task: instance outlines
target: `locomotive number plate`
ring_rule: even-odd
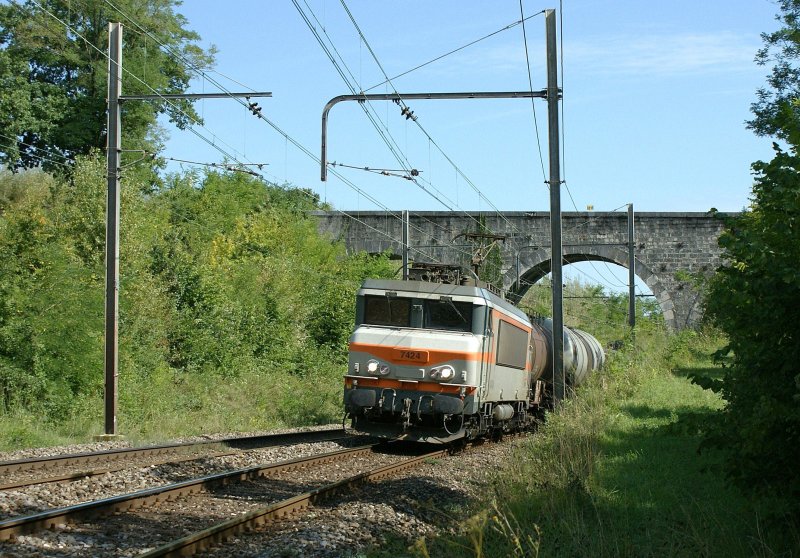
[[[396,349],[396,356],[397,360],[406,361],[424,363],[428,362],[429,356],[429,351],[414,350],[400,349]]]

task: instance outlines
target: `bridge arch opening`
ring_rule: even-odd
[[[563,259],[565,284],[573,290],[578,290],[582,293],[570,294],[565,288],[565,316],[569,296],[581,297],[593,292],[597,295],[616,299],[618,304],[623,298],[627,309],[627,272],[628,262],[627,251],[622,248],[613,246],[585,246],[577,250],[572,250],[565,246]],[[642,262],[636,259],[634,270],[636,280],[637,294],[646,295],[638,298],[637,305],[648,319],[663,321],[668,328],[677,330],[674,309],[674,304],[670,293],[659,277]],[[543,282],[549,285],[549,278],[551,264],[548,250],[540,249],[520,254],[520,281],[518,286],[516,266],[511,266],[504,278],[504,285],[525,304],[525,297],[533,287]],[[596,282],[597,276],[615,277],[612,281]],[[606,292],[601,293],[596,289],[592,291],[591,287],[600,283]],[[571,308],[581,305],[571,304]],[[570,325],[565,317],[565,323]]]

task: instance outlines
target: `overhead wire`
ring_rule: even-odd
[[[226,89],[214,79],[209,77],[205,72],[205,71],[192,64],[187,62],[183,56],[179,53],[177,53],[172,49],[162,43],[148,31],[140,25],[127,14],[114,5],[110,0],[106,0],[107,4],[116,10],[127,19],[130,21],[153,40],[162,47],[166,49],[169,53],[178,58],[182,60],[187,66],[196,71],[202,75],[209,80],[209,82],[215,85],[223,91],[226,91]],[[377,205],[379,206],[383,205],[374,198],[365,193],[363,190],[357,189],[358,192]],[[328,52],[329,57],[334,64],[340,72],[340,74],[345,81],[347,82],[346,76],[344,75],[335,63],[335,60],[328,50],[325,51]],[[349,183],[350,186],[357,188],[354,184],[350,183],[343,179],[345,178],[337,173],[332,173],[345,183]],[[324,44],[321,40],[320,36],[319,39],[324,49],[325,48]],[[240,100],[239,102],[245,106],[249,106]],[[293,144],[297,147],[298,145],[293,140]],[[468,178],[461,173],[464,178],[468,180]],[[245,87],[243,83],[237,82],[238,83]],[[273,123],[267,122],[274,127]],[[296,3],[296,6],[299,10],[299,7]],[[288,135],[284,136],[288,139]],[[312,30],[313,32],[313,26],[311,26]],[[356,90],[351,88],[354,92]],[[424,191],[425,189],[423,186],[422,188]],[[447,204],[442,204],[444,205],[447,207]],[[448,209],[452,210],[452,208],[448,208]],[[300,10],[302,14],[302,10],[300,9]],[[399,161],[402,163],[402,160]],[[228,79],[232,79],[226,77]],[[260,114],[257,116],[261,116]],[[312,13],[313,15],[313,10]],[[311,22],[306,22],[309,23]],[[370,49],[371,51],[371,46]],[[316,16],[315,17],[316,20]],[[387,209],[388,212],[388,208]]]
[[[408,180],[412,180],[411,176],[415,173],[420,173],[416,169],[412,169],[412,174],[410,176],[400,173],[404,172],[403,169],[393,169],[373,168],[366,166],[360,166],[350,165],[342,163],[339,163],[335,162],[328,163],[333,167],[339,167],[360,170],[381,175],[402,178]]]
[[[78,32],[68,24],[67,24],[60,19],[51,12],[33,0],[35,4],[46,13],[55,19],[91,47],[98,51],[102,55],[108,58],[108,55],[99,49],[86,39],[83,35]],[[342,211],[337,210],[337,212],[342,214],[355,221],[360,223],[366,228],[371,230],[386,237],[395,242],[400,242],[399,240],[376,228],[368,224],[362,220],[354,216]],[[433,256],[411,246],[410,249],[411,251],[422,255],[430,260],[438,262],[437,258],[433,257]],[[130,75],[135,79],[136,79],[157,95],[161,97],[155,90],[136,76],[130,72],[125,72]],[[131,18],[119,10],[109,2],[108,3],[117,10],[130,21],[138,26],[138,24]],[[184,112],[178,108],[178,110],[190,119],[190,121],[195,121],[191,117]],[[219,148],[217,149],[227,156],[232,158],[236,161],[236,158],[229,155]],[[227,166],[226,169],[229,170],[240,170],[242,169],[237,169]],[[340,176],[338,177],[346,183],[349,183],[349,181]],[[159,41],[150,35],[152,38],[162,46],[165,46]],[[163,100],[172,105],[168,100],[162,97]],[[216,166],[218,165],[213,163],[208,166]],[[240,162],[237,160],[240,165],[246,165]],[[292,140],[296,147],[298,144]],[[185,162],[196,163],[196,162],[185,161]],[[286,135],[287,139],[292,139]],[[199,136],[202,138],[208,140],[202,136]],[[197,131],[191,130],[194,131],[197,135]],[[212,146],[217,147],[213,144],[212,142]],[[388,208],[383,207],[388,211]],[[352,187],[356,185],[351,184]],[[311,155],[310,152],[306,153]],[[173,108],[176,108],[173,104]],[[173,157],[168,159],[174,159]],[[257,173],[252,173],[257,175],[258,177]],[[17,5],[16,7],[21,7]],[[257,165],[259,164],[251,163]],[[140,29],[142,29],[140,25]]]
[[[134,25],[172,56],[194,71],[201,75],[221,91],[227,93],[235,100],[250,110],[260,119],[265,121],[276,131],[295,146],[319,164],[319,159],[303,146],[282,130],[272,121],[260,112],[253,111],[251,105],[234,96],[220,83],[207,75],[206,71],[191,63],[181,54],[162,42],[130,16],[121,10],[109,0],[105,0],[107,4],[119,12],[123,17]],[[389,212],[393,213],[383,204],[337,172],[332,172],[333,175],[373,203]],[[237,81],[238,84],[252,91],[253,89]],[[226,76],[227,79],[235,80]]]
[[[267,117],[263,116],[263,120],[268,123],[271,127],[293,145],[316,163],[320,164],[320,159],[297,140],[280,128],[277,124]],[[402,217],[375,199],[337,171],[331,168],[331,173],[344,183],[383,209],[389,214],[402,221]],[[434,257],[419,250],[413,249],[416,253],[425,255],[437,263],[443,263]],[[353,217],[341,210],[334,210],[344,215],[352,218]],[[402,245],[402,240],[392,239],[396,242]],[[362,220],[354,219],[362,224],[365,224]],[[372,227],[367,226],[372,230],[377,230]]]
[[[356,86],[358,81],[353,74],[346,63],[314,12],[306,2],[306,6],[311,14],[311,16],[317,23],[327,38],[336,56],[335,58],[327,46],[306,14],[295,0],[293,0],[295,7],[298,11],[337,71],[350,90],[354,95],[357,90]],[[385,135],[378,124],[380,120],[369,102],[366,107],[364,103],[359,103],[370,121],[390,148],[396,159],[410,175],[414,169],[408,170],[411,165],[397,144],[387,128]],[[416,180],[412,180],[419,187],[453,212],[453,208],[433,194],[429,191]],[[425,180],[439,194],[451,203],[453,202],[443,194],[434,186]],[[346,76],[344,70],[349,74],[352,82]],[[339,62],[337,62],[336,57],[338,58],[344,68],[340,67]],[[394,147],[389,144],[389,137],[394,144]],[[371,109],[375,115],[370,114],[369,109]]]
[[[478,194],[479,199],[483,199],[497,214],[504,221],[511,227],[516,228],[499,210],[488,198],[460,168],[452,159],[432,137],[417,118],[410,118],[420,130],[457,172],[471,187]],[[349,9],[345,0],[339,0],[356,30],[379,68],[396,96],[400,99],[399,104],[407,111],[404,113],[408,114],[408,107],[395,87],[379,60],[353,15]]]
[[[615,278],[614,281],[614,285],[617,286],[627,288],[630,286],[625,282],[622,282],[622,280]],[[603,263],[607,270],[612,276],[613,277],[615,272],[606,261],[603,260],[602,263]],[[627,268],[623,268],[626,269],[627,271]]]
[[[110,59],[107,53],[98,48],[70,25],[66,23],[35,0],[31,0],[31,2],[74,34],[90,47],[106,58]],[[148,84],[134,74],[122,68],[124,72],[142,84],[150,91],[179,112],[188,118],[190,122],[196,122],[196,120],[176,106]],[[109,1],[105,0],[109,5],[115,9],[129,21],[153,39],[159,46],[167,48],[173,56],[176,56],[174,51],[165,45],[142,27],[132,18],[120,10]],[[190,126],[189,130],[226,156],[234,160],[241,165],[246,165],[231,155],[191,127]],[[358,222],[359,222],[367,228],[385,236],[396,242],[401,242],[395,238],[342,211],[337,211]],[[184,64],[187,61],[179,54],[177,56]],[[222,88],[220,88],[233,98],[237,99],[228,91]],[[11,3],[20,10],[22,7],[14,2]],[[189,67],[196,70],[196,66],[188,64]],[[437,260],[427,254],[423,254],[433,260]],[[240,102],[245,106],[249,107],[248,103]],[[287,138],[297,145],[292,138]],[[350,182],[340,177],[345,183]],[[418,249],[414,251],[421,253]],[[313,155],[309,151],[308,154]]]
[[[142,149],[125,149],[120,152],[133,152],[143,154],[141,158],[131,163],[126,164],[122,168],[130,167],[142,161],[155,159],[157,157],[161,159],[191,165],[209,167],[234,172],[238,172],[258,177],[262,177],[260,174],[243,167],[225,163],[209,162],[204,162],[166,156],[156,154],[158,153]],[[245,163],[244,166],[256,166],[261,170],[269,163]]]
[[[537,142],[543,180],[546,184],[547,181],[544,167],[544,163],[540,138],[537,115],[533,95],[532,77],[527,38],[524,13],[523,8],[523,0],[519,0],[519,4],[523,35],[529,87],[531,94],[531,106],[533,115],[535,132]]]
[[[298,149],[319,165],[320,160],[317,156],[283,130],[269,118],[265,116],[262,118],[277,132]],[[399,219],[403,218],[364,191],[334,169],[331,169],[330,173],[338,178],[344,183],[383,209],[389,214]],[[358,222],[374,232],[379,230],[373,227],[345,212],[340,210],[334,210]],[[413,249],[416,253],[421,254],[438,263],[443,263],[434,257],[417,249]],[[391,237],[385,233],[380,232],[385,236],[402,245],[402,240]]]
[[[76,35],[77,35],[82,39],[93,47],[100,52],[102,53],[100,54],[106,54],[104,53],[92,45],[82,36],[78,33],[76,31]],[[63,21],[62,21],[47,10],[45,9],[44,11],[48,13],[48,14],[52,16],[63,24]],[[377,203],[377,200],[371,199],[372,202],[377,204],[380,205],[378,201]],[[345,182],[347,182],[343,177],[339,176],[338,177]],[[157,94],[159,93],[155,92],[151,87],[150,90]],[[109,2],[108,3],[117,9],[114,5]],[[71,27],[67,25],[66,26],[66,27],[71,29]],[[244,165],[244,163],[239,162],[240,164]],[[134,21],[130,18],[127,18],[132,21]],[[138,79],[136,76],[132,76],[137,79]],[[144,85],[148,87],[149,88],[146,83]],[[362,224],[365,224],[363,221],[362,222]],[[41,5],[39,5],[40,9],[41,7]],[[140,82],[143,80],[141,80],[139,79]],[[73,28],[73,32],[75,32]],[[574,205],[574,201],[573,199],[573,203]],[[369,227],[367,228],[371,228],[373,227]],[[165,99],[164,99],[165,101],[167,100]],[[295,144],[296,146],[298,145],[296,144]],[[360,192],[363,193],[363,192],[364,191]],[[376,231],[378,230],[376,229],[375,229]],[[394,239],[395,241],[397,240],[395,239]],[[35,1],[34,3],[36,3]],[[38,5],[38,3],[36,4]],[[121,11],[120,13],[122,13]],[[162,46],[164,46],[163,44]],[[128,73],[130,73],[129,71]],[[133,75],[132,73],[131,75]],[[145,82],[141,82],[143,83]],[[244,104],[243,102],[242,104]],[[246,104],[245,106],[247,106]],[[178,110],[180,110],[179,108]],[[183,112],[182,110],[181,112]],[[236,161],[238,162],[238,160]],[[336,174],[335,172],[334,174]],[[380,232],[379,230],[378,232]]]
[[[293,4],[302,18],[352,94],[357,94],[359,91],[357,79],[339,52],[326,30],[321,24],[315,13],[306,0],[302,0],[317,25],[316,27],[297,0],[293,0]],[[392,153],[405,171],[410,172],[412,166],[389,130],[381,124],[378,116],[371,103],[367,102],[359,104],[367,117]],[[448,204],[434,196],[443,205],[451,210],[453,209]],[[319,27],[327,39],[327,44],[318,31]]]
[[[328,40],[327,45],[297,0],[292,0],[294,6],[349,89],[352,95],[361,93],[360,86],[357,79],[339,52],[326,30],[321,24],[314,11],[305,0],[303,0],[310,14]],[[395,158],[409,175],[413,167],[387,127],[383,125],[371,103],[367,102],[359,104],[367,117]],[[422,190],[449,210],[454,211],[454,202],[427,180],[418,180],[416,176],[412,181]],[[426,188],[421,182],[428,184],[435,193]],[[350,76],[350,80],[345,74],[345,69]]]
[[[574,270],[591,279],[601,284],[611,287],[620,287],[627,288],[628,285],[619,281],[610,280],[604,275],[592,264],[591,266],[598,275],[603,279],[599,279],[591,275],[579,267],[575,267]],[[585,260],[591,264],[592,260]]]
[[[107,2],[108,4],[121,13],[128,19],[135,24],[136,24],[135,20],[134,20],[125,14],[110,2],[108,0]],[[138,24],[136,25],[152,38],[158,42],[160,43],[160,41],[159,41],[148,32],[142,28]],[[366,195],[366,197],[375,203],[379,205],[380,205],[378,201],[373,198],[369,197],[371,196]],[[80,36],[82,39],[92,46],[94,46],[90,43],[78,33],[76,31],[76,35]],[[56,16],[53,16],[53,14],[49,12],[45,9],[43,8],[45,12],[50,13],[48,14],[52,16],[56,19],[60,21]],[[246,104],[242,102],[241,104],[243,104],[244,106],[248,106]],[[137,79],[138,79],[137,76],[132,76]],[[155,92],[151,87],[150,90]],[[362,190],[360,193],[365,194]],[[168,48],[170,47],[165,47],[169,50],[172,50]],[[369,47],[371,52],[371,47],[368,46],[368,49]],[[161,44],[161,46],[167,46],[162,44]],[[103,51],[99,51],[102,53],[100,54],[105,54],[101,52]],[[198,68],[194,67],[192,68],[196,69]],[[239,163],[243,165],[245,164],[243,163]],[[338,177],[341,179],[344,177]],[[40,8],[43,6],[39,5]],[[61,22],[62,24],[64,23],[62,22]],[[67,26],[68,28],[70,27],[68,26]],[[147,86],[147,84],[144,85]],[[532,17],[534,16],[529,16]],[[374,56],[374,51],[373,54]],[[141,81],[143,80],[138,80]],[[573,202],[574,204],[574,199]],[[99,50],[98,48],[97,50]],[[129,71],[128,73],[130,73]],[[183,112],[182,110],[181,112]],[[185,114],[184,112],[183,114]],[[193,129],[192,131],[194,131]],[[229,154],[228,156],[230,156]],[[523,24],[524,26],[524,23]],[[74,30],[73,31],[74,33]],[[174,52],[173,53],[174,55]],[[377,59],[376,60],[377,62]]]
[[[330,39],[325,28],[319,22],[314,12],[305,0],[304,3],[319,27],[328,39],[328,43],[326,43],[306,13],[297,1],[293,0],[295,7],[327,56],[352,94],[356,94],[358,90],[353,84],[358,81],[341,56],[333,43]],[[403,159],[408,162],[404,155],[401,158],[399,146],[390,133],[385,135],[380,126],[377,126],[373,116],[365,105],[362,105],[368,117],[373,124],[376,125],[376,129],[392,152],[401,164]],[[345,75],[345,69],[350,76]],[[388,138],[392,138],[390,142]]]
[[[423,63],[372,86],[364,90],[365,93],[399,78],[409,74],[424,67],[476,44],[500,33],[511,29],[527,20],[544,13],[544,9],[536,14],[529,15],[506,26],[472,41]]]
[[[313,9],[304,1],[311,16],[320,28],[330,44],[330,49],[297,0],[292,0],[295,7],[342,79],[353,94],[358,94],[360,87],[356,78],[334,44],[324,27],[319,21]],[[413,168],[405,155],[388,130],[383,126],[386,131],[382,130],[379,117],[370,102],[359,103],[370,121],[395,157],[398,162],[408,174],[412,175]],[[431,183],[418,176],[412,176],[411,180],[426,193],[438,201],[450,211],[455,211],[452,205],[457,205]],[[436,195],[426,188],[419,182],[424,182],[436,191]],[[466,215],[477,223],[480,222],[465,211],[460,210]],[[449,204],[440,199],[445,198]],[[350,80],[344,73],[349,74]],[[394,146],[389,144],[394,141]]]
[[[69,158],[60,153],[54,152],[47,152],[48,154],[62,158],[64,161],[57,161],[46,156],[35,153],[33,154],[28,154],[29,157],[40,161],[52,163],[56,165],[64,167],[68,169],[72,167],[68,164]],[[0,133],[0,137],[14,143],[35,149],[40,152],[41,148],[32,144],[21,141],[19,139],[10,137],[4,134]]]

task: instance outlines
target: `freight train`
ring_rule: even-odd
[[[552,320],[533,319],[504,299],[488,285],[469,277],[462,277],[454,268],[433,274],[429,268],[411,269],[411,280],[366,280],[358,292],[356,302],[356,327],[350,339],[348,370],[345,376],[344,400],[345,412],[355,430],[378,436],[434,443],[443,443],[486,436],[493,437],[530,428],[550,398],[552,371]],[[576,386],[583,382],[591,371],[602,367],[605,357],[602,346],[592,335],[576,329],[564,328],[564,369],[568,386]]]

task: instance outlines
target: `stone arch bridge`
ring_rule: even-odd
[[[691,278],[710,275],[721,262],[721,250],[716,242],[723,228],[721,220],[707,213],[663,213],[644,212],[635,214],[635,255],[634,272],[652,291],[659,303],[668,326],[675,330],[695,325],[701,317],[700,295],[693,287]],[[455,212],[411,212],[409,219],[410,260],[420,262],[457,263],[468,265],[472,248],[459,235],[480,230],[507,237],[501,244],[503,287],[510,290],[515,287],[517,275],[516,262],[519,258],[522,281],[521,294],[550,271],[550,221],[548,212],[459,213]],[[627,212],[569,212],[562,214],[563,257],[565,264],[587,261],[601,261],[628,267],[627,228]],[[346,212],[315,211],[311,214],[317,219],[319,232],[344,241],[348,251],[385,252],[402,253],[402,229],[401,212],[368,211]]]

